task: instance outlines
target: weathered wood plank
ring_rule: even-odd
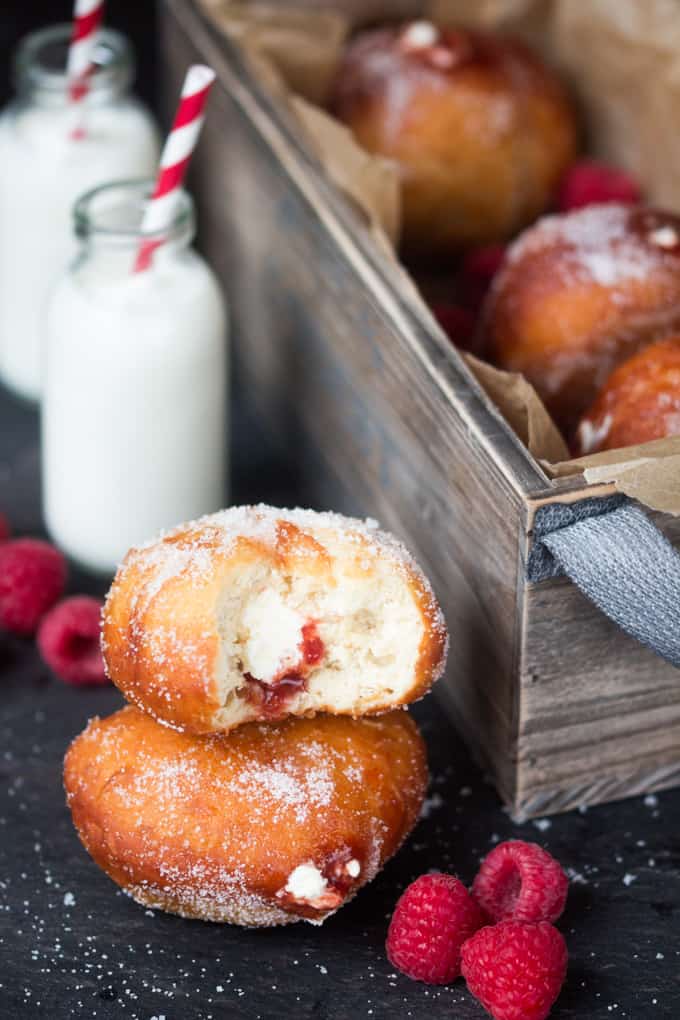
[[[586,799],[591,801],[615,795],[621,796],[640,790],[640,777],[661,771],[673,776],[680,768],[680,678],[676,669],[629,637],[603,615],[566,579],[556,579],[528,586],[525,596],[525,621],[519,677],[521,707],[518,728],[518,805],[551,791],[565,791],[590,779],[592,788]],[[671,541],[678,538],[678,521],[662,520]]]

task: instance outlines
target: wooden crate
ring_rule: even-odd
[[[259,418],[293,464],[309,505],[375,517],[402,537],[425,566],[443,605],[452,636],[449,671],[437,690],[442,704],[518,819],[668,786],[680,780],[680,687],[675,669],[620,631],[564,578],[528,584],[525,570],[535,509],[546,502],[588,500],[612,491],[604,486],[587,486],[579,476],[552,482],[512,432],[443,335],[400,281],[398,269],[383,257],[360,219],[323,176],[289,115],[250,75],[237,50],[216,31],[191,0],[164,0],[161,10],[167,96],[175,95],[188,62],[206,60],[219,73],[192,181],[197,196],[202,247],[224,283],[232,305],[237,385],[246,391]],[[673,542],[680,543],[680,521],[656,514],[655,522]]]

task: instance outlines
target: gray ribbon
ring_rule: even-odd
[[[680,666],[680,555],[640,509],[620,495],[603,499],[584,500],[574,504],[549,504],[538,509],[534,522],[534,541],[526,567],[529,581],[539,581],[565,573],[597,607],[626,632],[676,666]]]

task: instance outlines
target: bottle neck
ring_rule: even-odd
[[[138,252],[143,243],[151,242],[154,249],[148,272],[187,249],[194,237],[195,225],[193,202],[187,192],[179,191],[169,224],[165,229],[150,233],[141,233],[142,220],[153,188],[152,180],[118,182],[98,187],[80,198],[74,209],[74,229],[82,247],[78,266],[82,267],[96,263],[105,267],[112,276],[127,275],[132,272]]]
[[[61,24],[29,34],[19,45],[14,58],[13,77],[17,96],[24,102],[47,108],[67,107],[71,102],[69,91],[70,81],[66,70],[71,36],[71,25]],[[93,52],[93,69],[87,80],[87,92],[83,101],[89,105],[107,104],[121,98],[128,92],[134,76],[134,59],[130,45],[124,36],[113,30],[105,28],[99,31]]]

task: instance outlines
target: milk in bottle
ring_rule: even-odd
[[[97,189],[79,200],[74,215],[82,250],[73,267],[61,277],[48,303],[43,427],[43,498],[48,531],[67,554],[93,570],[111,572],[130,547],[177,523],[216,510],[225,504],[226,439],[226,317],[221,291],[210,269],[190,246],[195,224],[190,196],[180,191],[173,218],[146,272],[132,271],[140,241],[140,223],[152,185],[126,182]]]
[[[88,78],[88,92],[77,105],[70,101],[66,67],[71,25],[60,25],[30,34],[18,47],[14,69],[16,96],[0,117],[0,379],[18,394],[32,400],[40,397],[45,305],[48,292],[75,252],[71,220],[72,207],[78,196],[97,185],[111,180],[152,175],[158,163],[158,139],[150,114],[128,93],[133,75],[133,57],[125,37],[109,29],[101,29],[93,51],[94,71]]]

